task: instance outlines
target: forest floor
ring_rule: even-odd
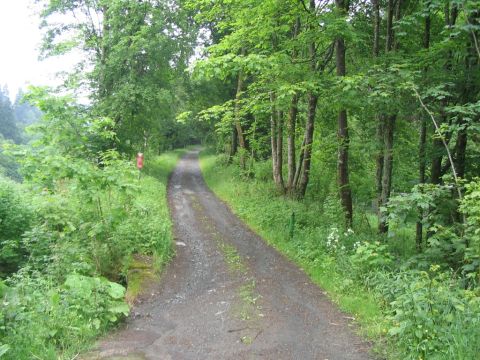
[[[123,327],[98,343],[96,349],[84,358],[93,359],[320,359],[369,359],[369,344],[355,335],[350,319],[333,305],[322,290],[312,283],[304,272],[267,244],[231,212],[229,208],[210,191],[204,182],[198,163],[198,150],[188,152],[180,161],[170,179],[168,194],[174,227],[176,256],[166,269],[159,283],[154,285],[135,305],[129,318]]]

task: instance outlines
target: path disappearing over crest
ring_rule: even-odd
[[[94,353],[94,359],[282,359],[358,360],[370,358],[368,345],[356,336],[348,325],[348,318],[329,301],[321,290],[299,269],[250,230],[205,185],[198,163],[198,151],[190,151],[180,161],[170,179],[168,194],[174,227],[176,256],[166,269],[160,282],[143,302],[135,306],[125,326],[99,343]]]

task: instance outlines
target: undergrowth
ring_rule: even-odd
[[[125,301],[126,279],[130,266],[134,265],[134,254],[143,254],[154,258],[156,269],[160,269],[172,255],[171,225],[166,196],[167,179],[181,152],[170,152],[145,163],[145,173],[140,178],[132,162],[109,154],[110,158],[100,168],[76,159],[67,164],[73,175],[68,177],[35,178],[35,173],[30,173],[25,184],[17,184],[4,180],[0,181],[0,226],[8,228],[8,232],[2,231],[0,238],[1,261],[0,288],[0,358],[5,359],[72,359],[89,346],[91,341],[128,315],[129,307]]]

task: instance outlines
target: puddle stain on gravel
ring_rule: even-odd
[[[78,358],[81,360],[147,360],[147,359],[144,354],[139,353],[135,353],[122,356],[123,355],[118,355],[110,356],[106,357],[101,355],[97,352],[93,352]]]

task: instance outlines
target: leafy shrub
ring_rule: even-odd
[[[149,176],[141,180],[143,191],[137,195],[131,207],[129,216],[121,223],[116,227],[112,235],[116,242],[126,244],[128,253],[139,253],[155,255],[163,259],[162,262],[168,259],[171,254],[171,227],[168,210],[160,199],[166,197],[165,188],[159,188],[158,182]]]
[[[52,96],[44,89],[33,89],[30,96],[44,113],[43,120],[36,125],[37,141],[31,145],[12,149],[12,155],[16,155],[22,166],[25,183],[16,185],[0,180],[0,276],[9,275],[4,282],[0,282],[0,355],[8,359],[52,359],[71,358],[87,346],[89,341],[126,315],[129,309],[124,300],[125,288],[118,283],[125,276],[134,253],[153,254],[160,265],[172,254],[170,223],[165,194],[167,179],[177,160],[179,153],[161,156],[146,162],[146,174],[139,178],[138,171],[130,160],[116,151],[107,149],[116,141],[113,121],[107,118],[94,118],[70,98]]]
[[[33,218],[33,214],[32,210],[27,204],[26,200],[21,196],[17,185],[5,180],[0,180],[0,278],[15,271],[24,264],[27,259],[28,253],[28,249],[22,242],[22,234],[28,229]]]
[[[1,306],[0,334],[4,342],[10,344],[9,349],[5,354],[5,359],[28,359],[35,357],[50,359],[57,359],[59,349],[62,357],[74,354],[82,344],[105,330],[109,325],[128,314],[128,306],[123,299],[125,289],[121,285],[96,277],[88,277],[75,274],[68,275],[64,284],[58,285],[49,277],[28,274],[22,271],[12,279],[12,285],[5,296]]]
[[[44,184],[45,176],[29,181],[34,190],[39,185],[49,184],[50,188],[33,192],[25,185],[21,186],[37,215],[18,243],[28,248],[28,256],[22,269],[7,280],[10,286],[2,311],[0,336],[2,344],[9,349],[4,356],[8,359],[28,359],[34,354],[43,358],[67,357],[85,346],[92,339],[124,316],[129,310],[123,299],[124,290],[122,286],[111,281],[120,281],[128,269],[129,260],[134,252],[154,255],[160,266],[168,259],[172,251],[169,214],[166,205],[166,177],[175,163],[176,156],[169,158],[169,166],[162,170],[151,169],[164,183],[148,176],[138,179],[137,172],[132,164],[122,159],[108,159],[102,168],[90,165],[82,161],[70,160],[70,175],[66,178],[57,178],[58,174],[43,174],[51,177]]]
[[[388,206],[389,214],[389,223],[393,225],[403,225],[408,222],[412,223],[418,220],[421,212],[420,220],[427,231],[425,244],[421,244],[424,249],[422,256],[417,258],[417,265],[424,270],[428,270],[429,265],[433,263],[440,265],[445,270],[452,268],[458,269],[461,265],[465,255],[466,244],[464,235],[465,231],[463,224],[453,220],[461,216],[458,212],[458,201],[452,195],[455,185],[447,183],[442,185],[428,184],[416,185],[410,193],[396,196],[391,198]]]
[[[229,156],[226,154],[220,154],[216,159],[216,160],[220,165],[227,166],[230,162],[231,161]],[[236,160],[238,160],[237,158]]]
[[[356,268],[357,272],[361,274],[366,274],[373,271],[388,270],[393,264],[394,260],[393,256],[389,253],[388,246],[377,241],[372,243],[366,242],[357,245],[355,252],[351,257],[352,262]]]
[[[5,152],[4,149],[9,147],[9,142],[4,141],[2,136],[0,133],[0,175],[13,180],[21,182],[22,178],[18,171],[20,167],[13,157]]]
[[[477,283],[480,282],[480,179],[477,178],[473,181],[466,185],[466,194],[461,205],[460,209],[466,218],[466,225],[465,234],[467,243],[470,245],[466,252],[466,262],[464,269],[469,275],[470,278],[476,278]]]
[[[439,266],[433,265],[430,272],[419,271],[412,271],[404,276],[398,277],[391,283],[396,289],[396,296],[390,304],[393,314],[391,318],[393,325],[388,333],[395,338],[405,359],[473,359],[480,349],[480,338],[472,336],[478,333],[478,324],[480,324],[480,298],[472,291],[462,289],[453,274],[445,272],[438,272]],[[468,357],[458,357],[469,353]],[[465,336],[469,339],[466,345]],[[464,346],[460,352],[459,346]]]
[[[265,161],[261,161],[255,162],[254,166],[254,170],[255,178],[261,181],[265,182],[271,180],[272,176],[272,166],[271,161],[267,160]]]

